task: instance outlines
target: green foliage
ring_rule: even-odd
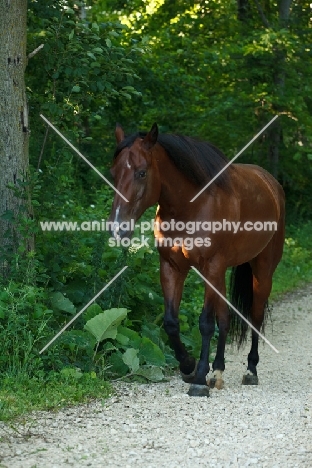
[[[54,310],[67,312],[71,314],[75,314],[76,310],[74,306],[70,301],[69,299],[65,297],[62,293],[58,292],[55,292],[51,294],[51,299],[50,297],[52,307]]]
[[[96,339],[97,343],[109,338],[116,339],[117,333],[117,326],[124,320],[127,315],[127,310],[123,308],[120,309],[114,308],[105,311],[97,315],[93,318],[87,321],[84,327],[84,329],[90,332]]]
[[[131,372],[134,373],[138,370],[140,365],[139,363],[139,359],[137,355],[139,351],[133,348],[128,348],[125,352],[122,357],[122,359],[126,366],[128,366]]]
[[[142,337],[136,332],[125,326],[120,326],[121,322],[124,321],[127,315],[127,309],[121,308],[113,308],[100,313],[87,321],[83,328],[95,337],[97,343],[94,360],[97,362],[108,362],[106,369],[111,373],[126,375],[127,371],[132,375],[137,375],[145,377],[149,380],[153,380],[154,372],[156,381],[161,380],[160,376],[164,377],[160,369],[153,371],[152,366],[164,367],[166,364],[166,359],[161,349],[147,337]],[[93,314],[95,310],[101,310],[98,306],[91,306],[93,310],[87,309],[87,315]],[[105,342],[101,350],[99,351],[100,342]]]
[[[51,130],[45,127],[39,116],[43,112],[108,179],[114,145],[113,128],[118,120],[128,132],[147,129],[156,120],[162,132],[177,132],[212,141],[230,157],[235,155],[273,115],[279,114],[278,124],[270,129],[240,157],[240,162],[260,164],[276,174],[286,191],[288,230],[283,259],[275,273],[272,298],[311,280],[311,223],[301,221],[311,219],[311,193],[312,165],[310,128],[312,124],[311,51],[312,34],[309,5],[303,2],[291,2],[290,20],[281,20],[277,4],[269,1],[262,4],[266,25],[254,1],[245,12],[238,10],[237,2],[216,0],[207,2],[179,1],[173,2],[158,0],[154,2],[101,0],[94,2],[51,0],[40,2],[32,0],[28,2],[28,52],[45,45],[27,64],[26,76],[31,126],[30,153],[31,177],[28,183],[20,179],[11,187],[17,197],[23,197],[19,216],[9,212],[0,215],[10,222],[9,236],[19,235],[19,250],[13,254],[2,249],[1,255],[10,266],[10,279],[3,279],[0,300],[1,373],[5,383],[0,396],[6,417],[34,407],[37,394],[40,408],[57,407],[62,399],[72,401],[76,390],[78,399],[101,393],[102,377],[113,378],[128,377],[154,381],[163,379],[165,369],[177,366],[162,326],[163,300],[159,279],[159,261],[157,252],[151,247],[122,249],[108,246],[108,234],[100,231],[42,231],[38,223],[46,220],[85,222],[107,219],[111,208],[113,191]],[[202,281],[191,273],[186,282],[180,316],[182,340],[193,355],[198,358],[201,340],[197,324],[204,293]],[[128,268],[69,329],[41,356],[38,351],[126,264]],[[12,384],[12,376],[25,382],[25,394]],[[148,221],[155,216],[153,207],[141,218]],[[35,236],[35,251],[30,252],[27,240]],[[59,378],[64,384],[59,392],[54,384]],[[10,401],[9,384],[17,395]],[[277,148],[279,156],[277,162],[272,155]],[[33,209],[30,214],[30,193]],[[92,382],[97,390],[92,393]]]
[[[2,379],[0,389],[0,421],[6,421],[36,410],[59,410],[64,407],[89,402],[95,398],[106,399],[112,391],[108,383],[98,378],[94,372],[86,373],[81,373],[73,368],[64,368],[61,373],[51,372],[47,375],[40,373],[35,377],[30,378],[26,376],[22,378],[7,377]],[[30,417],[28,414],[27,420],[28,422]]]
[[[49,331],[49,323],[54,312],[46,306],[47,298],[46,294],[43,288],[27,285],[22,285],[11,282],[9,285],[4,287],[0,293],[0,332],[1,340],[0,363],[1,373],[16,376],[33,375],[42,368],[42,364],[38,354],[38,347],[48,335]]]
[[[298,227],[292,225],[287,228],[287,233],[284,247],[284,251],[282,260],[278,266],[273,279],[273,287],[271,297],[275,299],[279,298],[281,294],[303,286],[304,284],[312,281],[312,240],[311,236],[312,228],[312,223],[310,222]]]
[[[29,63],[29,76],[28,85],[30,89],[31,105],[36,113],[42,112],[56,123],[62,130],[69,129],[72,135],[91,138],[90,129],[94,126],[98,126],[105,113],[105,109],[115,98],[131,99],[131,95],[140,95],[132,85],[139,78],[134,71],[133,66],[137,53],[142,53],[135,45],[125,48],[122,44],[124,26],[117,22],[90,22],[81,17],[79,4],[69,1],[48,1],[43,3],[31,2],[29,13],[29,35],[28,48],[35,48],[44,42],[44,48]],[[44,65],[39,67],[39,63]]]
[[[210,140],[231,158],[277,113],[280,119],[240,157],[240,161],[262,165],[279,178],[287,191],[287,209],[294,215],[310,218],[311,192],[309,185],[312,176],[310,127],[312,123],[311,102],[311,50],[312,30],[309,24],[310,11],[308,4],[292,2],[288,19],[281,19],[278,5],[272,1],[262,5],[263,15],[260,14],[255,2],[246,2],[247,10],[240,11],[236,2],[221,2],[217,0],[208,2],[153,2],[152,6],[149,2],[133,1],[116,8],[115,15],[132,30],[130,37],[148,44],[148,52],[137,61],[137,72],[141,79],[138,88],[142,94],[142,100],[134,99],[130,106],[124,100],[114,113],[132,129],[139,125],[145,127],[155,120],[160,124],[161,130],[188,134]],[[101,7],[107,18],[111,16],[112,3],[103,1]],[[275,159],[278,150],[279,160]]]

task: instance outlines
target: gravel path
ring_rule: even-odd
[[[228,347],[226,355],[225,388],[220,391],[211,389],[210,398],[189,397],[186,393],[188,388],[177,376],[165,383],[149,385],[121,384],[116,385],[117,394],[109,399],[55,413],[43,412],[31,415],[25,424],[18,427],[20,435],[4,424],[0,426],[1,443],[0,452],[0,467],[28,468],[77,467],[134,467],[138,468],[215,467],[312,467],[312,284],[304,290],[291,295],[275,305],[273,312],[273,329],[268,323],[266,337],[281,351],[278,356],[266,345],[260,345],[260,362],[258,366],[260,386],[240,386],[249,346],[238,352]]]

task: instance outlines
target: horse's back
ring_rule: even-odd
[[[280,183],[266,170],[258,165],[248,164],[233,164],[234,174],[234,181],[238,182],[236,185],[238,191],[240,192],[245,189],[248,193],[256,193],[258,195],[267,193],[267,204],[270,200],[275,204],[277,212],[277,219],[284,218],[285,210],[285,196],[284,191]]]

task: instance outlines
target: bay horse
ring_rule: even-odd
[[[273,274],[282,256],[284,240],[285,210],[284,190],[274,177],[261,167],[250,164],[232,164],[222,172],[228,161],[222,152],[210,143],[175,134],[159,134],[157,124],[153,125],[149,132],[126,135],[118,123],[115,130],[117,145],[111,170],[116,191],[109,220],[115,222],[111,234],[116,238],[130,237],[132,233],[129,227],[131,220],[137,221],[149,206],[158,204],[154,233],[160,257],[160,278],[164,299],[164,327],[179,364],[182,379],[191,384],[187,394],[194,396],[209,396],[209,387],[223,388],[224,354],[227,335],[230,329],[230,322],[235,324],[237,342],[242,343],[246,336],[247,326],[235,313],[230,315],[227,303],[209,285],[205,284],[204,304],[199,319],[199,328],[202,338],[202,346],[198,363],[188,352],[180,339],[178,314],[184,282],[191,267],[195,267],[222,295],[226,297],[226,286],[225,277],[227,268],[232,267],[230,302],[260,331],[265,317],[267,301],[271,291]],[[259,361],[258,346],[259,334],[252,330],[252,339],[247,368],[242,383],[256,385],[258,380],[256,367]],[[213,377],[207,380],[209,369],[209,352],[210,342],[215,330],[215,320],[218,324],[219,332],[216,355],[212,365]],[[191,221],[195,223],[196,231],[190,235],[181,231],[181,227]],[[207,233],[208,221],[222,224],[225,229]],[[217,178],[195,199],[198,192],[218,174]],[[275,229],[259,229],[270,221]],[[239,222],[240,229],[228,228]]]

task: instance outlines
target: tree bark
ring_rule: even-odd
[[[23,189],[19,182],[27,181],[28,165],[28,142],[29,138],[28,127],[28,113],[25,89],[24,74],[27,62],[26,52],[27,16],[27,0],[0,0],[0,256],[0,264],[3,269],[3,258],[2,254],[17,247],[14,240],[18,238],[11,223],[1,217],[4,213],[18,216],[23,201],[19,191]],[[17,189],[8,188],[8,185]],[[7,236],[9,230],[10,234]]]
[[[268,155],[271,167],[272,174],[276,177],[278,176],[279,158],[279,154],[282,137],[282,126],[279,119],[269,131],[269,153]],[[274,61],[274,67],[275,71],[274,76],[275,93],[277,100],[282,97],[285,91],[285,69],[286,51],[276,46]],[[287,28],[289,22],[290,8],[292,0],[280,0],[279,5],[279,28]],[[277,111],[281,110],[278,105],[275,106]]]
[[[237,0],[237,17],[239,21],[245,22],[249,19],[251,18],[249,0]]]
[[[280,22],[283,22],[288,23],[289,18],[290,8],[292,1],[293,0],[280,0],[279,5],[279,16]]]

